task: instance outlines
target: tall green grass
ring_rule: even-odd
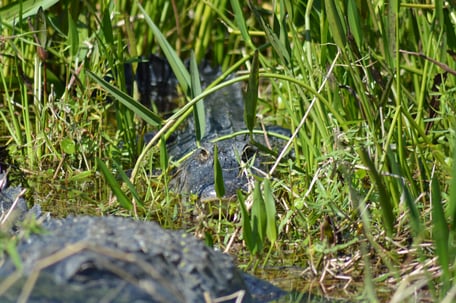
[[[312,268],[320,278],[336,255],[353,256],[354,264],[369,268],[362,273],[352,266],[345,273],[365,285],[364,299],[376,300],[386,291],[393,302],[404,299],[394,290],[408,291],[418,280],[421,290],[420,295],[450,302],[454,296],[455,257],[454,238],[456,222],[455,159],[454,51],[456,47],[454,8],[444,2],[423,5],[415,1],[307,1],[243,2],[238,0],[207,2],[157,0],[141,4],[137,1],[86,2],[60,1],[16,2],[0,9],[2,40],[0,83],[2,97],[1,118],[7,129],[10,155],[28,176],[45,173],[65,184],[76,180],[87,189],[101,170],[107,178],[99,186],[111,185],[119,203],[107,204],[107,193],[97,196],[106,200],[88,203],[102,212],[136,216],[156,220],[168,227],[184,227],[211,240],[215,244],[230,251],[232,239],[244,244],[249,256],[245,264],[286,264]],[[191,226],[184,225],[191,213],[207,207],[190,198],[186,207],[179,197],[168,191],[169,172],[179,159],[168,159],[164,142],[191,113],[203,124],[204,97],[228,83],[214,83],[202,92],[195,66],[207,56],[227,73],[238,72],[232,82],[243,81],[247,84],[245,119],[249,132],[259,131],[261,123],[276,124],[289,128],[293,135],[263,178],[258,177],[249,196],[239,193],[237,200],[209,213],[201,211]],[[138,56],[159,52],[168,59],[178,79],[185,102],[169,117],[163,117],[138,103],[126,93],[124,62],[130,62],[135,69]],[[158,132],[147,148],[138,143],[137,137],[144,127]],[[423,265],[424,282],[414,276],[413,260]],[[182,61],[191,57],[191,69],[187,70]],[[133,169],[130,180],[119,171]],[[149,177],[155,168],[161,168],[164,173]],[[197,123],[200,139],[205,125]],[[224,189],[221,185],[217,190],[221,197]]]

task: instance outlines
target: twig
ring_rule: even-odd
[[[400,50],[400,53],[407,54],[415,56],[420,57],[433,63],[438,66],[445,71],[455,76],[456,76],[456,71],[449,67],[449,66],[434,59],[429,57],[422,53],[415,52],[404,50]]]

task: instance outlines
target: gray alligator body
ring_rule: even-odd
[[[236,298],[242,298],[239,302],[266,302],[283,296],[285,292],[264,281],[248,276],[237,269],[230,257],[208,247],[188,234],[178,231],[165,230],[153,222],[138,222],[127,218],[115,217],[70,217],[63,219],[55,219],[41,215],[43,234],[34,234],[18,243],[17,250],[21,263],[19,269],[8,255],[4,254],[0,267],[0,302],[16,302],[21,298],[27,302],[171,302],[204,302],[218,298],[226,297],[226,302],[236,302]],[[0,204],[3,220],[13,205],[20,208],[16,209],[16,220],[30,214],[24,212],[25,201],[19,196],[20,188],[12,187],[4,187],[0,193]],[[11,224],[11,232],[18,234],[17,225]],[[39,216],[39,207],[30,211]]]
[[[258,151],[258,146],[268,146],[274,149],[284,146],[285,140],[272,137],[267,138],[263,135],[253,135],[256,146],[248,135],[244,120],[244,100],[241,82],[237,82],[218,90],[204,99],[204,103],[206,123],[205,131],[200,146],[196,146],[195,130],[193,116],[188,118],[183,125],[167,142],[168,154],[177,160],[191,152],[191,156],[183,162],[177,170],[172,183],[178,192],[186,194],[195,194],[202,200],[216,198],[214,183],[214,148],[217,144],[219,161],[222,170],[225,188],[225,193],[227,197],[234,195],[238,189],[246,189],[248,182],[244,167],[264,168],[264,163],[272,158]],[[151,56],[148,61],[139,64],[136,77],[141,95],[141,102],[148,107],[153,101],[157,108],[170,110],[165,104],[169,104],[172,97],[177,95],[176,90],[177,81],[173,74],[169,65],[166,61],[155,56]],[[222,73],[219,69],[215,69],[205,66],[200,69],[201,82],[204,87],[216,80]],[[285,137],[290,136],[290,131],[274,126],[267,129]],[[227,135],[229,137],[220,141],[216,139]],[[242,134],[232,135],[244,131]]]
[[[48,233],[43,235],[34,235],[27,241],[21,242],[17,248],[22,259],[23,277],[2,296],[8,302],[15,302],[28,282],[34,288],[27,302],[100,302],[104,300],[111,302],[204,302],[205,293],[212,299],[244,291],[244,302],[253,302],[240,273],[236,269],[229,257],[211,250],[187,234],[163,230],[154,222],[135,222],[128,219],[116,217],[78,217],[59,220],[51,220],[43,224]],[[2,266],[0,274],[3,278],[10,276],[17,270],[11,261]],[[39,274],[37,281],[28,281],[35,272]]]

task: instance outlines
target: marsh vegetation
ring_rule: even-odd
[[[27,188],[27,198],[30,203],[40,203],[55,216],[83,214],[130,216],[140,220],[154,220],[167,228],[188,230],[212,245],[237,257],[240,267],[280,283],[283,275],[294,278],[280,286],[358,301],[407,302],[435,301],[452,302],[455,296],[456,191],[455,140],[456,13],[453,1],[388,1],[373,0],[248,1],[231,0],[201,1],[177,0],[131,1],[36,1],[26,0],[3,5],[0,9],[0,92],[0,140],[7,149],[11,181]],[[195,89],[197,76],[185,69],[184,58],[199,65],[204,59],[246,84],[246,124],[260,131],[263,125],[279,125],[293,132],[288,145],[279,152],[264,175],[255,174],[251,192],[240,193],[228,202],[222,199],[204,203],[169,190],[170,173],[181,161],[166,156],[166,140],[192,112],[201,96],[216,86],[217,82],[201,92]],[[129,63],[136,70],[140,57],[159,53],[180,70],[178,106],[166,115],[138,106],[138,88],[128,97],[124,64]],[[139,139],[146,131],[156,131],[156,140],[146,146]],[[130,170],[130,178],[122,173]]]

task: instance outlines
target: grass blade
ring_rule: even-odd
[[[380,204],[382,213],[383,221],[385,225],[385,229],[389,237],[393,234],[394,219],[393,208],[386,189],[380,176],[380,175],[376,169],[374,164],[370,158],[367,152],[364,148],[359,148],[358,151],[360,157],[363,163],[368,167],[368,171],[369,175],[376,185],[378,191]]]
[[[415,202],[410,193],[409,189],[408,189],[406,184],[403,184],[403,193],[405,202],[409,211],[410,223],[412,229],[414,233],[415,239],[416,240],[420,240],[422,235],[422,225],[420,219],[419,212],[415,204]]]
[[[114,45],[114,41],[113,30],[111,21],[110,12],[109,6],[107,6],[103,14],[102,22],[101,24],[102,28],[101,28],[105,39],[109,46],[110,45]]]
[[[24,19],[31,16],[36,15],[40,8],[46,10],[58,2],[58,0],[45,0],[41,1],[31,0],[27,0],[25,1],[16,1],[9,4],[1,8],[0,9],[0,17],[1,21],[10,25],[19,21],[19,19]]]
[[[214,150],[213,154],[214,160],[214,181],[215,189],[216,193],[219,198],[223,197],[225,194],[224,180],[221,165],[219,161],[218,154],[218,148],[217,144],[214,144]]]
[[[360,18],[358,12],[358,8],[355,2],[355,0],[348,0],[347,7],[347,15],[348,23],[351,35],[352,35],[358,47],[360,50],[363,43],[363,38],[362,31],[360,23]]]
[[[70,54],[74,57],[76,56],[79,49],[79,39],[77,27],[72,17],[70,12],[68,12],[68,41],[70,45]]]
[[[269,179],[265,179],[263,182],[264,190],[264,196],[265,208],[267,220],[266,233],[267,237],[271,243],[275,243],[277,239],[277,234],[276,213],[275,200],[272,192],[271,183]]]
[[[449,188],[449,197],[445,215],[450,218],[449,231],[449,241],[446,243],[449,243],[448,253],[452,255],[449,263],[453,263],[455,259],[456,253],[455,243],[456,231],[456,172],[456,148],[453,151],[452,159],[453,161],[451,173],[451,180]]]
[[[143,7],[139,3],[137,4],[147,23],[151,29],[154,34],[156,39],[169,63],[177,79],[183,90],[186,95],[190,95],[189,90],[191,87],[191,81],[190,75],[187,70],[185,66],[159,29],[152,20],[147,14]]]
[[[256,119],[256,110],[258,97],[259,75],[258,76],[259,68],[258,51],[255,51],[252,64],[245,101],[244,119],[251,136],[252,138],[253,132],[253,128],[255,127]]]
[[[117,100],[140,117],[147,123],[153,126],[158,126],[162,124],[162,119],[157,115],[140,103],[133,99],[127,94],[118,89],[96,75],[89,71],[87,71],[87,74],[100,85],[108,92]]]
[[[135,187],[127,175],[122,168],[120,164],[119,164],[115,161],[113,161],[114,166],[117,170],[119,175],[124,183],[126,184],[137,204],[143,208],[144,208],[144,205]]]
[[[204,104],[203,99],[202,99],[196,103],[193,108],[194,121],[196,140],[197,140],[197,146],[203,137],[204,137],[205,133],[206,122]],[[190,66],[191,86],[191,97],[192,99],[196,97],[201,94],[201,86],[197,63],[193,51],[191,54]]]
[[[47,44],[47,26],[46,17],[42,8],[40,7],[37,13],[36,19],[35,21],[36,23],[35,28],[39,31],[37,35],[39,43],[39,47],[44,50],[46,48]]]
[[[448,45],[448,48],[453,49],[455,49],[456,47],[456,33],[453,31],[449,30],[445,30],[446,37]],[[443,11],[444,17],[445,28],[453,28],[453,24],[451,19],[452,13],[451,13],[447,10],[445,10]]]
[[[448,225],[445,218],[444,210],[443,210],[441,193],[439,183],[434,174],[431,183],[431,192],[432,214],[432,236],[434,243],[437,256],[443,273],[442,276],[442,280],[445,288],[442,292],[448,291],[449,287],[450,279],[449,265],[450,267],[449,252],[449,236]]]
[[[242,224],[243,234],[243,238],[247,247],[252,254],[255,254],[257,249],[256,241],[256,237],[253,235],[251,225],[251,219],[245,204],[245,199],[243,195],[239,190],[237,193],[237,197],[240,205],[241,213]]]
[[[230,0],[231,6],[233,10],[235,18],[235,20],[240,32],[243,39],[246,44],[251,47],[254,48],[254,46],[251,40],[250,36],[248,32],[247,27],[244,16],[243,15],[241,7],[238,0]]]
[[[443,27],[444,25],[443,5],[443,3],[445,1],[436,1],[434,2],[435,6],[434,10],[435,12],[435,17],[434,22],[435,22],[439,25],[437,26]]]
[[[329,28],[332,34],[334,41],[338,47],[342,50],[345,48],[346,42],[346,30],[344,25],[341,20],[341,15],[337,6],[335,0],[325,0],[325,6],[327,17],[327,21],[329,25]]]
[[[284,45],[280,39],[271,27],[264,20],[260,13],[254,8],[252,8],[252,9],[255,14],[256,18],[259,22],[266,36],[267,40],[272,46],[275,52],[280,59],[281,63],[287,66],[290,64],[290,54],[288,48]]]
[[[169,166],[169,158],[167,150],[166,141],[165,137],[162,134],[160,141],[160,167],[162,171],[166,171],[166,170]]]
[[[410,186],[403,181],[405,180],[398,178],[396,182],[397,186],[392,185],[388,187],[391,200],[393,200],[395,196],[395,192],[401,192],[402,194],[401,198],[405,203],[407,207],[410,221],[411,228],[414,234],[415,240],[421,240],[422,232],[422,226],[420,219],[420,215],[415,203],[415,199],[413,198],[408,186]],[[387,150],[387,156],[388,162],[392,173],[398,176],[402,176],[406,174],[401,168],[399,164],[396,159],[397,155],[390,150]],[[398,205],[399,203],[394,203],[394,205]]]
[[[253,195],[253,203],[251,212],[252,228],[252,232],[257,238],[258,253],[262,251],[263,245],[266,233],[267,218],[266,213],[265,203],[261,191],[261,182],[256,180]]]
[[[449,199],[448,207],[447,209],[448,213],[447,214],[451,219],[451,231],[456,234],[456,148],[453,153],[453,162],[451,176],[451,180],[449,194],[450,194]]]
[[[122,190],[119,184],[111,172],[107,167],[105,163],[98,158],[97,157],[96,162],[98,167],[105,178],[106,181],[110,187],[117,199],[121,207],[128,210],[132,210],[132,203],[130,199],[128,199],[128,198]]]
[[[218,155],[218,149],[217,144],[214,144],[214,179],[215,191],[217,195],[217,197],[222,198],[225,194],[225,183],[223,179],[223,176],[222,167],[219,160]]]

